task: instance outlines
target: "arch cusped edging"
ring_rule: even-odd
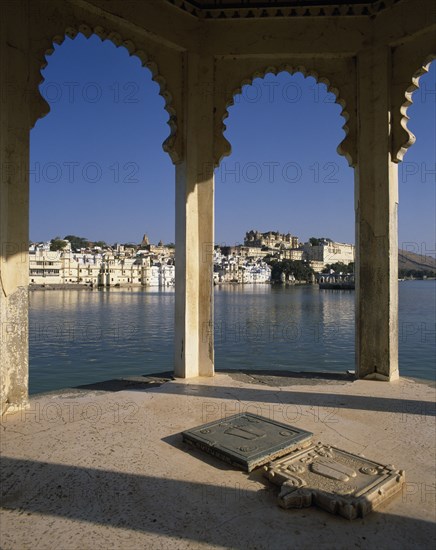
[[[327,90],[335,95],[336,101],[342,108],[340,115],[346,120],[343,126],[346,135],[337,148],[338,153],[346,158],[349,165],[353,167],[357,161],[356,146],[356,84],[354,66],[354,60],[341,60],[348,64],[353,64],[352,68],[338,67],[332,71],[322,71],[322,74],[328,74],[333,76],[320,76],[320,72],[308,68],[304,65],[292,65],[285,63],[265,66],[262,70],[256,69],[250,72],[250,76],[243,78],[239,78],[236,84],[230,85],[238,77],[234,74],[229,79],[228,70],[218,71],[218,80],[215,93],[216,114],[215,127],[215,142],[214,159],[217,167],[224,156],[231,155],[231,145],[224,136],[226,126],[224,121],[229,115],[228,108],[234,104],[234,97],[242,92],[242,86],[251,85],[256,78],[263,78],[270,73],[276,75],[282,72],[287,72],[291,75],[298,73],[302,73],[304,77],[313,77],[317,83],[323,83],[327,86]],[[344,96],[339,94],[339,87],[333,86],[332,81],[339,85],[341,89],[345,90],[349,99],[345,101]],[[225,88],[220,85],[220,81],[225,82],[226,94],[218,93]]]
[[[399,75],[398,67],[394,67],[393,97],[392,100],[392,158],[394,162],[402,162],[407,151],[415,142],[416,138],[412,131],[408,127],[409,117],[407,113],[408,109],[413,103],[412,94],[419,89],[419,82],[422,76],[426,74],[432,61],[436,59],[436,55],[433,54],[426,57],[418,69],[413,72],[407,70],[407,66],[400,61],[403,77]],[[409,77],[406,76],[409,71]]]
[[[137,48],[135,44],[132,40],[123,38],[118,32],[105,30],[102,26],[99,25],[92,27],[84,23],[74,26],[68,26],[65,30],[64,35],[58,35],[54,36],[49,47],[46,48],[44,55],[49,56],[54,53],[54,44],[61,45],[64,41],[66,37],[73,39],[80,33],[88,38],[95,34],[103,41],[108,39],[117,47],[125,47],[131,56],[134,55],[140,60],[142,66],[148,68],[152,74],[152,80],[158,84],[159,88],[159,94],[164,100],[164,109],[168,112],[169,116],[167,123],[170,129],[170,134],[165,140],[162,145],[164,151],[168,153],[173,163],[177,163],[181,161],[181,155],[180,148],[177,142],[177,117],[172,94],[169,92],[165,78],[159,73],[157,65],[155,61],[149,58],[147,54],[142,50]],[[38,92],[38,101],[31,116],[31,126],[34,126],[37,120],[47,115],[50,110],[50,106]],[[45,81],[40,71],[46,67],[48,62],[45,60],[39,64],[39,79],[36,83],[36,88]]]

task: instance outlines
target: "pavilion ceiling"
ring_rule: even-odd
[[[269,17],[340,16],[369,17],[402,0],[380,0],[374,1],[354,0],[235,0],[166,0],[171,4],[197,18],[216,19],[256,18]]]

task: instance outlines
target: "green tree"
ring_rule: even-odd
[[[297,280],[304,281],[310,281],[311,277],[314,273],[313,269],[308,266],[306,262],[298,260],[290,260],[286,259],[281,261],[271,261],[270,265],[272,266],[271,277],[272,280],[277,282],[281,281],[282,275],[283,274],[287,277],[293,275]]]
[[[337,263],[327,264],[323,271],[321,272],[325,273],[329,273],[331,269],[332,270],[336,273],[354,273],[354,262],[353,262],[349,264],[345,264],[342,262],[335,262]]]
[[[67,241],[63,240],[58,236],[56,237],[50,241],[50,250],[53,251],[59,251],[64,250],[67,245]]]
[[[78,250],[82,248],[85,248],[89,246],[89,242],[87,238],[80,237],[73,235],[68,235],[64,237],[64,239],[69,241],[73,250]]]
[[[332,239],[325,237],[312,237],[309,239],[309,243],[313,246],[317,246],[322,244],[325,242],[333,242]]]

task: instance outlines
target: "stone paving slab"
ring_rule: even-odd
[[[255,468],[305,445],[311,440],[313,434],[299,428],[257,415],[246,413],[240,413],[230,417],[198,426],[182,432],[183,440],[218,458],[243,469],[249,472]]]
[[[340,515],[350,520],[365,516],[398,494],[402,489],[405,479],[404,471],[392,465],[383,465],[324,443],[317,442],[304,449],[298,449],[264,467],[264,476],[281,488],[278,501],[283,508],[301,508],[316,505],[331,513]]]

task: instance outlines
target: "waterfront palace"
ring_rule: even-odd
[[[175,286],[175,267],[174,250],[173,246],[151,245],[145,235],[146,243],[140,247],[119,245],[103,249],[95,247],[74,252],[67,240],[64,249],[55,251],[50,250],[50,242],[32,244],[29,249],[29,267],[30,285],[72,285],[76,284],[105,287],[116,286],[156,286],[160,287]],[[263,233],[249,231],[246,235],[243,245],[214,247],[213,256],[214,271],[213,276],[214,283],[266,283],[271,281],[271,267],[264,260],[267,255],[278,260],[288,259],[306,262],[314,271],[319,273],[329,264],[340,262],[346,264],[354,262],[354,245],[338,243],[326,239],[315,246],[309,243],[299,244],[298,237],[271,232]]]

